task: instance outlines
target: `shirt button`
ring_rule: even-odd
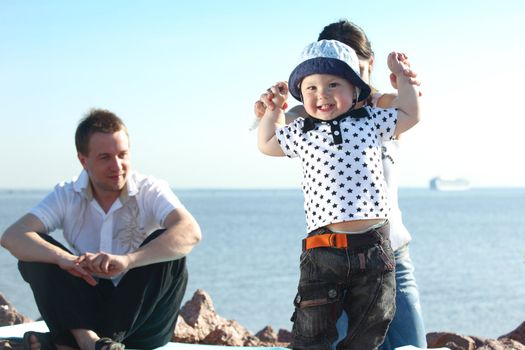
[[[338,125],[338,121],[337,120],[333,120],[335,121],[332,121],[333,126],[334,125]]]
[[[334,130],[334,135],[336,135],[336,136],[340,134],[340,133],[337,129],[335,132]]]

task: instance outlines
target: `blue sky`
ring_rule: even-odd
[[[287,79],[302,48],[315,39],[324,26],[341,18],[347,18],[364,28],[373,44],[376,55],[376,68],[372,76],[373,84],[384,91],[390,90],[385,60],[389,51],[398,50],[408,54],[423,83],[424,120],[405,135],[400,163],[401,186],[426,186],[430,178],[437,175],[461,176],[469,178],[474,186],[525,186],[525,170],[522,153],[525,113],[519,104],[525,75],[525,54],[524,33],[525,2],[519,0],[499,1],[386,1],[363,2],[343,0],[323,1],[198,1],[38,1],[0,1],[0,165],[0,188],[51,188],[56,182],[76,176],[81,168],[76,158],[73,136],[77,121],[92,107],[108,108],[121,116],[130,128],[133,166],[138,170],[168,180],[175,188],[245,188],[298,187],[301,174],[297,160],[262,156],[256,148],[256,133],[248,131],[252,118],[252,105],[260,93],[276,81]]]

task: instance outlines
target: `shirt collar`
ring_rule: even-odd
[[[313,130],[317,124],[327,123],[326,124],[336,121],[338,122],[347,117],[358,118],[368,117],[369,115],[368,111],[365,107],[361,107],[363,108],[353,109],[348,111],[337,117],[333,119],[328,121],[319,119],[309,115],[305,118],[304,123],[302,129],[303,132],[307,132]]]
[[[93,194],[89,179],[88,173],[83,169],[79,176],[74,180],[73,187],[76,192],[82,194],[87,200],[91,201],[93,198]],[[138,192],[138,185],[135,172],[131,171],[128,176],[126,183],[120,194],[119,198],[122,203],[124,203],[131,197],[135,196]]]

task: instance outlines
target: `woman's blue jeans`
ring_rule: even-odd
[[[409,254],[408,244],[395,251],[396,270],[395,274],[396,284],[396,312],[393,320],[390,325],[384,342],[379,349],[382,350],[388,350],[407,345],[411,345],[422,348],[427,348],[425,329],[421,309],[419,294],[414,274],[414,266]]]

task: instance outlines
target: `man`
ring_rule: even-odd
[[[171,338],[187,282],[187,272],[184,258],[201,239],[200,228],[193,216],[185,209],[166,182],[132,171],[130,165],[129,141],[126,126],[117,116],[107,110],[92,110],[78,125],[75,137],[78,158],[84,169],[77,179],[60,184],[32,210],[7,229],[1,238],[1,244],[19,259],[19,269],[24,279],[31,285],[38,308],[50,331],[46,333],[27,332],[24,338],[25,347],[32,349],[58,349],[107,350],[124,349],[124,345],[136,349],[152,349],[166,344]],[[61,228],[69,249],[54,240],[48,233]]]

